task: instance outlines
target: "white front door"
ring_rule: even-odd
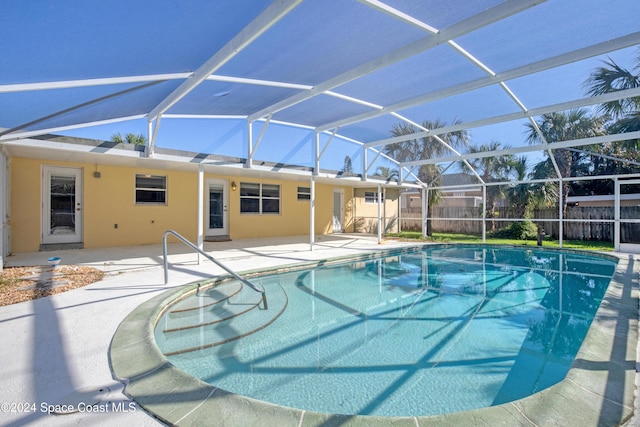
[[[208,179],[206,189],[206,202],[205,232],[206,236],[223,236],[228,235],[228,183],[226,180]]]
[[[344,212],[343,194],[343,190],[339,189],[340,190],[334,190],[333,197],[333,232],[343,232]]]
[[[42,244],[71,243],[82,243],[82,211],[83,207],[82,198],[82,169],[73,168],[44,166],[43,171],[43,185]]]

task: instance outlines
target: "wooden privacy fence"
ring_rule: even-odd
[[[563,224],[563,238],[570,240],[590,240],[613,241],[614,237],[614,207],[598,207],[568,206]],[[482,208],[466,207],[434,207],[432,211],[432,228],[434,232],[473,234],[481,235],[482,231]],[[559,216],[558,208],[535,210],[533,217],[542,221],[530,220],[542,226],[546,234],[558,239],[559,233],[559,222],[541,220],[557,220]],[[495,210],[492,218],[486,218],[487,232],[509,227],[514,221],[510,221],[514,216],[509,208],[502,207]],[[402,210],[401,230],[421,230],[421,212],[406,212]],[[621,241],[627,241],[638,240],[637,231],[638,227],[631,224],[621,223]],[[621,219],[640,219],[640,206],[621,207]]]

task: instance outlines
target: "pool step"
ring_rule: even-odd
[[[161,317],[156,328],[156,341],[161,351],[168,356],[199,350],[216,346],[247,336],[264,328],[276,320],[286,307],[287,303],[287,296],[279,285],[265,287],[268,300],[268,309],[264,310],[260,303],[262,295],[245,286],[241,286],[240,291],[230,298],[222,298],[219,303],[200,309],[181,311],[174,313],[170,310]],[[227,287],[226,291],[234,292],[235,287]],[[191,306],[196,306],[195,302],[190,302]]]
[[[179,317],[181,313],[188,313],[190,311],[214,306],[238,294],[242,288],[242,284],[238,281],[229,281],[207,289],[196,294],[197,297],[189,297],[173,305],[169,311],[174,317]]]
[[[229,286],[208,291],[193,295],[182,301],[182,305],[176,309],[170,310],[164,317],[164,322],[157,325],[166,333],[206,326],[224,321],[258,308],[261,302],[262,294],[243,286],[240,282],[235,282],[238,286],[234,287]]]

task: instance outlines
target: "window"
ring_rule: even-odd
[[[136,174],[135,179],[135,204],[147,204],[166,205],[167,176],[160,176]]]
[[[310,200],[311,198],[311,191],[310,187],[298,187],[297,189],[298,193],[297,198],[299,200]]]
[[[276,185],[253,183],[244,183],[240,182],[240,213],[270,214],[280,214],[280,186]]]
[[[365,192],[365,203],[378,203],[377,197],[378,193],[376,192]],[[381,198],[381,202],[384,202],[384,194],[380,193]]]

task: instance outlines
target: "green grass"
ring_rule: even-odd
[[[406,231],[401,233],[395,233],[387,234],[386,237],[392,237],[406,239],[412,239],[431,242],[464,243],[482,243],[482,236],[448,233],[435,233],[429,238],[423,239],[421,232]],[[563,248],[587,250],[614,251],[613,242],[589,241],[563,240]],[[490,244],[523,245],[530,246],[537,246],[537,240],[531,240],[502,239],[494,238],[487,238],[485,243]],[[543,242],[543,247],[559,247],[559,241],[546,238]]]

